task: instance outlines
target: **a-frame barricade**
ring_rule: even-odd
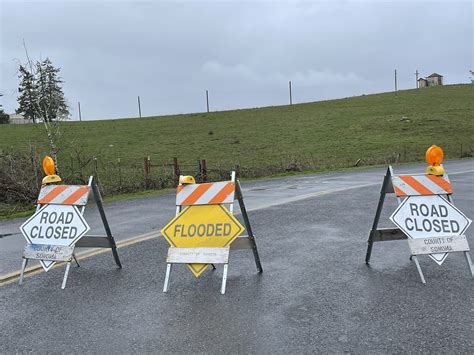
[[[115,241],[113,236],[104,210],[102,199],[100,192],[93,176],[90,177],[87,185],[43,185],[40,191],[37,203],[37,207],[35,215],[41,210],[48,205],[58,205],[75,206],[79,212],[82,220],[91,192],[97,206],[106,234],[107,235],[84,235],[74,243],[70,245],[44,245],[29,243],[25,246],[19,282],[21,286],[25,270],[29,259],[41,260],[40,261],[47,272],[55,262],[66,262],[66,268],[61,287],[63,290],[65,288],[72,260],[74,260],[79,268],[75,253],[75,248],[110,248],[117,266],[122,268]]]
[[[167,260],[167,265],[164,283],[163,292],[168,292],[172,266],[174,264],[189,264],[196,263],[209,264],[215,269],[214,264],[224,264],[221,294],[225,293],[229,260],[229,254],[231,250],[252,250],[257,270],[261,274],[263,271],[255,238],[247,212],[245,205],[241,186],[239,180],[236,180],[235,171],[231,171],[231,181],[224,181],[209,183],[178,185],[176,197],[176,216],[180,215],[184,208],[191,206],[204,205],[213,205],[228,206],[228,210],[232,216],[234,213],[234,201],[238,201],[247,234],[238,236],[229,246],[218,248],[186,248],[170,247],[168,251]]]
[[[399,207],[405,198],[412,196],[429,196],[436,195],[441,196],[451,203],[453,203],[453,193],[451,183],[447,174],[441,176],[424,174],[413,174],[395,175],[392,166],[389,166],[384,177],[380,193],[380,196],[372,227],[369,234],[367,250],[365,260],[366,264],[369,264],[374,243],[379,242],[401,240],[408,240],[409,245],[411,252],[410,258],[415,264],[421,280],[424,285],[426,282],[418,258],[419,255],[423,255],[434,254],[426,248],[420,247],[423,240],[411,239],[398,227],[382,228],[378,227],[386,195],[391,193],[395,194]],[[465,256],[471,274],[474,278],[474,270],[471,258],[469,252],[470,250],[465,235],[450,237],[457,243],[451,244],[453,248],[451,252],[463,252]]]

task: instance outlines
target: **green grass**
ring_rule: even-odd
[[[194,164],[181,169],[183,173],[196,173],[198,159],[206,159],[208,167],[212,179],[222,178],[239,163],[243,177],[253,178],[312,171],[316,172],[351,167],[360,159],[359,166],[418,161],[423,160],[426,149],[434,143],[444,148],[446,160],[474,155],[474,85],[465,84],[405,91],[294,105],[196,114],[82,122],[62,122],[59,161],[62,175],[66,183],[84,183],[89,174],[98,175],[101,188],[105,196],[131,194],[125,197],[138,197],[135,192],[173,186],[171,168],[154,167],[149,181],[144,179],[143,158],[149,155],[153,164],[170,162],[176,156],[181,164]],[[48,152],[47,138],[42,124],[34,125],[0,125],[0,151],[35,152],[42,156]],[[20,206],[14,201],[0,201],[0,215],[9,216],[30,211],[34,201],[24,201]],[[93,156],[98,157],[96,172],[92,162],[79,169],[80,161],[87,161]],[[22,169],[34,171],[28,155]],[[5,168],[11,170],[7,156]]]
[[[173,157],[190,162],[202,157],[210,164],[225,164],[231,166],[237,163],[246,168],[259,168],[280,163],[289,158],[310,158],[324,166],[330,163],[342,164],[360,159],[380,162],[380,157],[396,153],[406,154],[414,160],[419,159],[429,145],[434,144],[443,146],[447,158],[460,156],[460,143],[467,147],[472,146],[474,129],[474,85],[453,85],[417,90],[400,91],[397,95],[388,93],[304,104],[197,114],[84,122],[68,122],[63,124],[63,143],[66,147],[62,154],[65,160],[71,150],[71,146],[81,147],[85,155],[94,155],[113,162],[120,157],[123,164],[141,166],[143,157],[150,155],[153,161],[170,161]],[[0,149],[28,150],[31,143],[47,152],[47,141],[41,125],[1,125],[0,130]],[[403,116],[408,117],[409,121],[400,121]]]
[[[81,160],[98,157],[98,173],[102,188],[106,195],[120,194],[159,187],[169,187],[171,183],[169,169],[166,176],[163,168],[152,168],[153,184],[145,184],[143,177],[143,157],[150,156],[153,164],[169,162],[176,156],[181,163],[192,163],[197,167],[197,159],[206,159],[208,169],[217,168],[226,172],[239,164],[245,177],[271,176],[299,171],[322,171],[353,166],[359,158],[361,166],[423,160],[426,149],[434,143],[444,149],[446,160],[474,155],[474,85],[464,84],[379,94],[303,104],[196,114],[81,122],[64,122],[61,129],[63,136],[59,144],[62,148],[59,159],[61,172],[68,183],[68,176],[86,176],[94,171],[91,162],[77,174],[78,161],[76,151],[80,151]],[[42,124],[34,125],[0,125],[0,151],[31,151],[31,145],[42,155],[48,152],[47,138]],[[0,204],[0,216],[4,209]]]
[[[3,219],[18,218],[23,217],[27,217],[33,214],[35,210],[36,209],[32,206],[17,205],[11,204],[0,203],[0,220]]]

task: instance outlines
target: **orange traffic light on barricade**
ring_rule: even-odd
[[[60,182],[61,178],[57,175],[55,173],[55,166],[54,161],[51,157],[47,156],[45,156],[42,162],[42,165],[45,175],[47,175],[43,178],[42,183],[43,185],[56,182]]]
[[[444,170],[441,164],[443,160],[444,156],[443,150],[439,147],[435,145],[432,145],[431,147],[427,149],[425,156],[426,161],[430,166],[426,169],[426,173],[432,175],[442,175],[444,174]]]

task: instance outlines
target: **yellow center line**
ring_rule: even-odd
[[[116,244],[117,249],[123,248],[131,245],[149,240],[154,239],[160,236],[160,231],[154,231],[152,232],[129,238],[129,239],[117,241]],[[83,260],[112,250],[109,248],[102,248],[93,250],[76,253],[76,257],[78,261]],[[18,270],[0,276],[0,286],[6,285],[19,280],[19,276],[22,270]],[[42,273],[43,267],[39,264],[34,266],[27,268],[24,273],[24,277],[36,275]],[[65,264],[64,262],[58,262],[50,269],[54,269],[61,266]]]

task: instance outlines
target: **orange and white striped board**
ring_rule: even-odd
[[[91,188],[86,185],[46,185],[41,188],[40,193],[38,199],[38,204],[49,204],[70,205],[83,206],[87,204],[88,199]]]
[[[230,204],[234,202],[235,184],[233,181],[222,181],[224,182],[204,183],[200,184],[178,185],[176,195],[176,206],[205,205],[226,204]]]
[[[398,175],[396,176],[392,176],[392,182],[395,193],[397,197],[413,196],[428,195],[449,195],[453,193],[451,184],[447,175],[440,176],[432,175]]]

